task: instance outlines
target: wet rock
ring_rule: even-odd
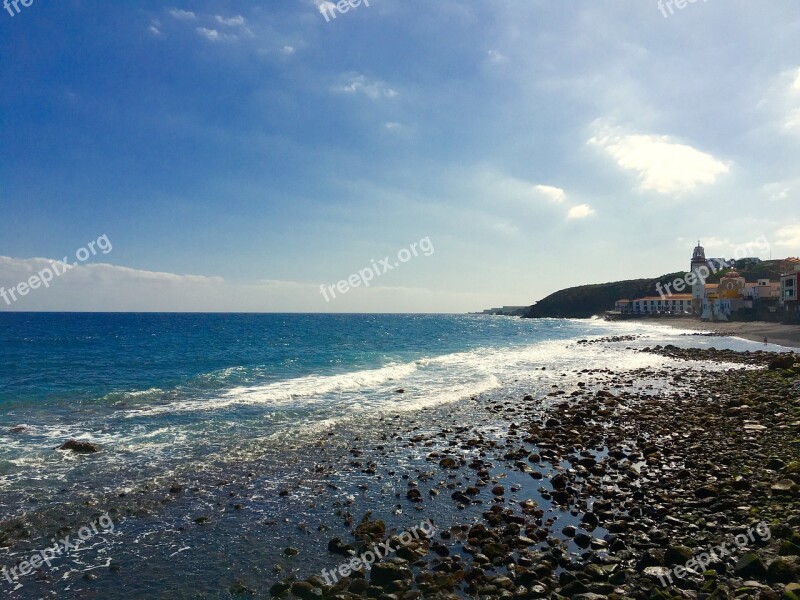
[[[560,595],[572,598],[577,595],[589,592],[589,588],[581,581],[576,579],[563,586],[559,592]]]
[[[421,502],[422,500],[421,496],[422,496],[421,492],[417,488],[409,489],[406,495],[407,499],[416,502]]]
[[[392,582],[401,580],[412,579],[413,575],[406,560],[397,558],[393,558],[386,561],[374,564],[371,569],[370,578],[373,584],[382,587]]]
[[[299,581],[293,583],[291,587],[292,594],[304,600],[322,599],[323,597],[322,590],[305,581]]]
[[[276,597],[282,596],[291,589],[291,583],[287,581],[281,581],[274,584],[270,587],[270,592],[271,596]]]
[[[439,466],[443,468],[454,469],[458,468],[458,464],[456,460],[451,457],[445,457],[439,461]]]
[[[327,548],[329,552],[346,557],[355,555],[355,547],[351,545],[343,543],[343,542],[339,537],[335,537],[329,541]]]
[[[373,540],[381,539],[385,536],[386,530],[386,524],[381,520],[370,520],[371,513],[368,512],[362,519],[355,531],[357,537],[363,537],[367,535]]]
[[[8,433],[15,434],[22,433],[28,430],[28,427],[24,425],[19,425],[14,427],[13,427],[8,430]]]
[[[86,441],[82,441],[71,439],[66,442],[59,447],[58,450],[71,451],[80,454],[90,454],[99,452],[100,448],[94,444]]]
[[[358,595],[362,595],[366,593],[370,586],[369,582],[365,579],[360,578],[356,578],[351,581],[348,588],[348,592]]]
[[[242,581],[236,581],[229,589],[229,593],[233,596],[251,596],[256,594],[255,590],[248,588]]]
[[[587,525],[592,528],[599,526],[599,519],[594,512],[586,512],[582,517],[581,522]]]

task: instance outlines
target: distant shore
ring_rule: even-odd
[[[749,322],[711,322],[701,321],[692,317],[647,317],[646,322],[668,325],[678,328],[711,331],[728,336],[733,336],[762,343],[766,337],[769,343],[794,348],[800,348],[800,325],[789,325],[759,321]]]

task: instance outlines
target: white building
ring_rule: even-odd
[[[693,294],[674,294],[663,296],[651,296],[642,298],[634,299],[630,311],[633,314],[652,314],[667,313],[676,314],[689,313],[692,311],[693,299]]]

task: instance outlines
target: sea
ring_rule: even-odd
[[[369,428],[372,421],[390,415],[415,414],[510,391],[542,395],[574,372],[611,367],[620,370],[670,365],[668,358],[635,350],[657,344],[776,351],[778,348],[734,338],[696,336],[695,333],[641,321],[607,322],[599,319],[524,319],[484,315],[398,315],[398,314],[73,314],[73,313],[0,313],[0,522],[45,512],[90,493],[95,503],[103,494],[123,497],[152,481],[169,481],[205,471],[212,465],[224,477],[226,465],[241,465],[271,452],[282,468],[301,459],[279,449],[315,444],[324,433],[339,425]],[[66,565],[54,576],[61,581],[109,564],[113,559],[113,542],[106,541],[102,551]],[[117,538],[117,548],[141,544],[164,524],[140,522],[128,529],[127,538]],[[87,457],[56,449],[70,438],[97,444],[101,452]],[[578,342],[613,336],[627,336],[623,341],[595,345]],[[189,560],[178,541],[170,561]],[[106,591],[96,597],[151,597]],[[29,591],[21,581],[13,586],[17,598]],[[46,543],[33,537],[31,549]],[[209,555],[201,563],[213,571]],[[211,543],[224,546],[224,536]],[[124,525],[115,534],[125,536]],[[140,580],[129,575],[130,585]]]

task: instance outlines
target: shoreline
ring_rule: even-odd
[[[616,371],[613,365],[578,372],[535,397],[512,385],[453,404],[333,427],[318,434],[316,443],[299,446],[272,470],[267,455],[260,461],[239,461],[145,486],[141,483],[120,498],[84,496],[63,507],[70,522],[22,523],[33,535],[19,537],[14,523],[3,522],[6,534],[13,535],[16,557],[42,546],[39,536],[69,524],[73,530],[97,512],[109,511],[123,540],[109,550],[114,559],[108,567],[78,572],[68,579],[31,576],[13,598],[39,597],[58,591],[85,597],[126,598],[162,596],[182,590],[180,574],[192,573],[198,597],[243,596],[301,598],[430,597],[667,598],[706,586],[724,593],[744,587],[763,598],[778,597],[788,583],[800,581],[800,567],[790,557],[800,553],[799,451],[800,411],[797,383],[800,370],[766,370],[775,353],[668,348],[641,351],[668,357],[663,365]],[[672,570],[706,549],[725,543],[763,521],[769,525],[771,540],[756,539],[708,565],[715,575],[692,573],[679,581]],[[320,576],[377,546],[390,544],[392,557],[342,576],[331,586]],[[196,573],[208,536],[223,536],[226,552],[220,571]],[[429,518],[436,529],[431,537],[403,543],[401,533]],[[145,539],[155,532],[159,538],[150,555],[130,554],[130,538]],[[726,370],[706,367],[713,362],[740,367]],[[244,535],[240,548],[230,542]]]
[[[669,326],[679,329],[688,329],[700,331],[710,331],[725,336],[741,338],[756,342],[763,342],[766,337],[769,343],[796,349],[800,347],[800,325],[791,325],[761,321],[739,322],[707,322],[691,317],[645,317],[638,319],[628,319],[624,321],[642,322]]]

